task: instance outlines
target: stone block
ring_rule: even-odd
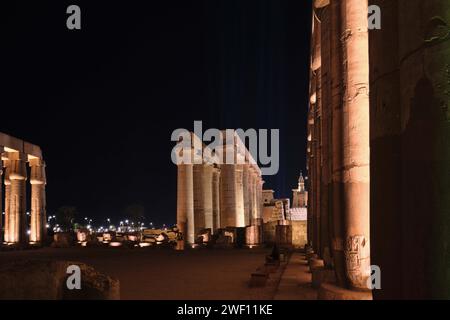
[[[252,273],[251,276],[249,286],[252,287],[263,287],[265,286],[269,276],[268,275],[266,272],[261,271],[257,270],[257,271]]]
[[[98,272],[92,267],[80,262],[64,261],[41,261],[37,260],[31,261],[24,260],[3,265],[0,268],[0,300],[20,299],[18,300],[36,300],[111,300],[120,299],[120,285],[119,281]],[[76,265],[80,267],[81,275],[81,289],[68,290],[66,282],[71,273],[67,274],[67,268],[72,265]]]

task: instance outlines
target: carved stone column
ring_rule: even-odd
[[[256,199],[257,201],[257,218],[260,222],[261,221],[263,213],[263,206],[262,193],[264,181],[262,179],[260,175],[258,175],[257,180],[257,195]]]
[[[341,0],[331,0],[330,5],[330,40],[331,88],[331,111],[332,121],[331,125],[332,131],[331,140],[333,156],[331,160],[332,172],[332,199],[331,226],[330,230],[331,234],[332,253],[336,275],[337,284],[342,287],[346,287],[344,246],[344,215],[342,197],[343,199],[341,182],[343,178],[341,169],[343,166],[343,102],[343,81],[342,70],[343,64],[341,36]]]
[[[213,232],[214,234],[217,230],[217,229],[221,228],[220,215],[220,170],[217,166],[213,169],[212,188],[213,210]]]
[[[9,224],[9,242],[16,244],[25,245],[27,240],[26,219],[26,187],[25,183],[27,178],[26,167],[25,163],[26,159],[26,155],[18,152],[10,152],[9,155],[10,160],[9,169],[9,177],[11,190],[10,193],[10,209],[9,213],[10,217]]]
[[[321,102],[320,100],[321,118],[320,134],[321,136],[321,172],[320,215],[320,231],[321,235],[320,252],[324,259],[326,252],[329,256],[331,246],[330,239],[329,225],[331,217],[331,162],[332,153],[331,144],[331,66],[330,43],[330,8],[329,4],[321,3],[325,6],[320,10],[321,30],[321,56],[320,81],[321,85],[320,90]],[[328,259],[325,263],[331,263]]]
[[[30,175],[31,193],[31,217],[30,238],[30,242],[39,243],[43,241],[46,233],[46,211],[45,188],[46,182],[45,163],[40,159],[31,159],[30,161],[31,171]]]
[[[369,110],[369,70],[367,1],[355,0],[341,0],[342,41],[344,62],[343,67],[344,101],[342,111],[342,166],[336,170],[340,178],[339,183],[342,190],[341,204],[345,223],[344,251],[346,262],[346,277],[350,288],[361,290],[367,290],[367,280],[370,276],[370,183]]]
[[[194,233],[194,222],[193,177],[193,164],[179,164],[177,168],[177,223],[178,229],[183,233],[183,243],[194,244],[195,240]]]
[[[0,146],[0,247],[3,243],[4,239],[4,235],[2,231],[3,227],[3,214],[2,210],[3,206],[3,201],[2,188],[1,184],[3,180],[3,163],[2,159],[3,147]]]
[[[236,198],[236,171],[235,165],[229,164],[222,164],[221,167],[221,183],[220,187],[221,197],[221,213],[220,217],[221,221],[221,228],[236,226],[236,205],[237,207]]]
[[[194,222],[195,237],[197,237],[202,229],[209,228],[212,230],[213,225],[213,221],[212,217],[213,213],[212,202],[212,167],[209,165],[199,164],[193,167],[194,196]]]
[[[236,227],[245,227],[245,223],[244,202],[244,195],[243,172],[243,165],[237,165],[235,166],[236,174],[236,181],[235,183],[236,187],[235,192],[236,190],[236,219]]]
[[[257,191],[256,172],[254,168],[251,168],[250,175],[250,182],[251,186],[250,186],[251,206],[250,210],[251,214],[251,224],[255,226],[255,222],[257,219],[257,198],[256,200]]]
[[[249,172],[249,165],[244,163],[243,168],[243,182],[244,202],[244,225],[248,226],[250,223],[250,194]]]
[[[10,206],[10,202],[11,186],[9,178],[9,160],[5,160],[3,161],[5,168],[4,180],[5,190],[5,196],[4,201],[5,201],[4,205],[5,209],[5,216],[4,235],[4,240],[6,243],[10,243],[10,227],[11,223]]]
[[[213,232],[214,223],[213,214],[213,183],[212,185],[213,177],[213,171],[214,169],[212,165],[203,165],[202,170],[202,178],[204,201],[204,212],[205,228],[211,229],[211,232]]]

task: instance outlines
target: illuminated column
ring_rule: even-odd
[[[9,242],[17,244],[26,244],[27,233],[26,232],[26,187],[25,183],[27,178],[26,167],[25,163],[26,155],[18,152],[9,152],[10,163],[9,168],[9,177],[11,190],[10,193],[10,209],[9,216],[10,214],[9,227]]]
[[[222,164],[221,167],[221,178],[220,182],[221,202],[220,206],[221,208],[221,212],[220,216],[222,228],[236,226],[236,206],[237,208],[236,199],[236,174],[235,165],[229,164]]]
[[[318,252],[318,246],[317,205],[318,201],[316,200],[317,196],[317,128],[316,105],[316,90],[315,85],[316,77],[314,74],[311,76],[312,88],[313,86],[312,92],[313,91],[312,95],[310,99],[310,103],[309,116],[311,120],[310,125],[311,144],[310,165],[309,169],[311,196],[310,206],[309,208],[310,214],[308,218],[310,221],[309,225],[310,229],[311,244],[315,252]]]
[[[314,154],[313,151],[313,134],[314,118],[312,114],[311,103],[308,111],[307,138],[307,158],[308,182],[308,198],[309,198],[307,210],[307,239],[308,245],[312,247],[313,243],[313,210],[314,198],[312,184],[313,186],[313,175],[314,177],[313,170],[314,170],[313,159]]]
[[[330,254],[330,238],[329,225],[331,210],[330,204],[331,190],[331,159],[332,154],[330,141],[331,139],[331,81],[330,72],[331,68],[330,43],[330,6],[326,5],[320,12],[321,28],[321,50],[320,87],[320,100],[321,118],[320,132],[321,140],[321,179],[320,183],[321,187],[320,198],[320,231],[321,235],[320,252],[323,258],[326,250]]]
[[[193,191],[193,164],[179,164],[177,167],[177,222],[178,229],[182,232],[184,242],[190,244],[194,244],[195,240],[194,233],[194,198]]]
[[[0,146],[0,246],[2,245],[4,240],[4,236],[2,231],[3,227],[3,210],[2,212],[3,204],[3,200],[2,189],[1,184],[3,180],[3,162],[1,157],[3,152],[3,148],[4,147]]]
[[[235,211],[236,216],[235,220],[236,222],[235,226],[238,227],[245,227],[244,201],[244,196],[243,173],[243,165],[236,165],[235,167],[236,173],[236,183],[235,181],[236,190],[235,188],[236,194],[236,213]]]
[[[248,195],[248,219],[249,225],[253,225],[253,209],[254,205],[253,192],[254,187],[253,184],[253,171],[252,166],[249,166],[248,169]]]
[[[252,204],[253,202],[252,211],[252,224],[257,224],[258,213],[257,204],[258,206],[257,195],[257,174],[255,169],[253,169],[252,176],[252,200],[253,198]]]
[[[41,242],[43,241],[46,229],[46,218],[45,187],[46,183],[45,164],[41,159],[31,159],[30,161],[31,171],[30,175],[31,193],[31,219],[30,238],[30,242]]]
[[[213,225],[212,212],[212,167],[209,165],[200,164],[194,165],[193,170],[194,199],[194,222],[195,237],[197,237],[202,229],[208,228],[212,229]]]
[[[204,202],[203,206],[204,210],[204,214],[205,228],[209,228],[213,232],[214,223],[213,214],[213,183],[212,185],[213,177],[213,171],[214,169],[212,165],[202,165],[202,172],[203,196]]]
[[[243,168],[243,181],[244,201],[244,222],[245,226],[250,225],[250,193],[249,172],[249,165],[244,163]]]
[[[10,237],[10,228],[11,222],[10,224],[11,219],[10,210],[10,202],[11,186],[9,178],[9,160],[5,160],[3,161],[5,168],[4,182],[5,188],[5,196],[4,201],[5,201],[4,205],[5,209],[5,215],[4,236],[4,240],[7,244],[11,242]]]
[[[331,87],[331,106],[332,122],[331,126],[332,130],[331,140],[333,157],[332,158],[332,207],[331,218],[332,226],[330,229],[331,234],[332,252],[337,283],[341,287],[346,287],[344,246],[345,246],[343,199],[342,177],[343,157],[343,114],[342,103],[343,97],[342,93],[343,89],[343,78],[342,71],[343,65],[341,35],[341,0],[332,0],[330,6],[330,41]]]
[[[251,205],[250,209],[250,213],[251,225],[255,225],[256,220],[257,216],[256,207],[257,203],[256,198],[256,173],[255,168],[251,167],[249,172],[250,186],[250,194],[251,202],[250,200]]]
[[[311,203],[312,215],[311,232],[313,249],[321,256],[321,232],[320,228],[321,222],[320,208],[321,154],[321,106],[321,65],[322,61],[321,50],[321,24],[317,14],[313,14],[313,19],[312,32],[311,69],[310,102],[310,111],[313,119],[312,136],[311,179],[312,199]]]
[[[342,190],[341,206],[342,206],[345,225],[344,253],[346,261],[346,276],[349,287],[353,289],[367,290],[367,280],[370,276],[370,188],[369,184],[370,179],[369,124],[369,70],[367,1],[355,0],[341,0],[341,20],[343,32],[341,36],[344,58],[343,82],[344,96],[342,110],[342,165],[335,171],[339,178],[338,182]]]
[[[220,217],[220,170],[217,166],[213,169],[212,188],[213,210],[213,232],[214,234],[217,230],[217,229],[221,228]]]
[[[256,199],[257,203],[257,217],[258,221],[261,221],[262,217],[263,208],[262,193],[264,181],[262,179],[260,175],[258,175],[257,178],[257,183],[256,187],[257,193]]]

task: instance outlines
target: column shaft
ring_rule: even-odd
[[[9,177],[10,181],[10,201],[9,242],[24,245],[26,244],[27,237],[26,228],[27,223],[26,220],[26,187],[25,183],[27,177],[25,163],[23,159],[26,155],[13,154],[11,157]]]
[[[194,222],[193,177],[193,165],[189,164],[180,164],[177,168],[178,173],[177,180],[177,223],[178,229],[183,233],[183,239],[185,243],[194,244],[195,240]]]
[[[42,242],[44,238],[46,221],[45,194],[45,186],[46,182],[45,169],[45,165],[39,158],[30,160],[31,171],[30,175],[31,191],[31,216],[30,239],[31,242]]]
[[[236,218],[235,216],[236,223],[235,227],[245,227],[245,223],[244,200],[244,195],[243,172],[243,165],[237,165],[235,166],[236,174],[236,181],[235,183],[236,187],[235,191],[236,193],[235,198],[236,196]]]
[[[341,0],[341,13],[343,32],[341,37],[342,41],[344,58],[343,68],[344,100],[342,112],[342,137],[343,161],[342,166],[338,168],[343,197],[341,199],[344,213],[345,229],[345,245],[344,250],[346,261],[346,276],[350,288],[361,289],[367,289],[367,280],[370,275],[370,181],[369,122],[369,74],[367,1],[355,0]]]
[[[4,207],[5,217],[4,236],[4,240],[7,244],[11,242],[11,236],[10,238],[11,232],[10,228],[11,226],[11,222],[10,205],[10,201],[11,187],[9,177],[9,172],[8,165],[9,161],[5,161],[5,175],[4,180],[5,190]]]
[[[220,169],[218,168],[214,168],[213,172],[212,187],[213,209],[213,233],[216,233],[217,229],[221,228],[220,215]]]
[[[221,228],[236,226],[236,205],[236,173],[235,166],[230,164],[223,164],[221,167],[221,213],[220,217],[221,221]]]
[[[243,182],[244,202],[244,223],[246,226],[250,225],[250,196],[249,189],[250,191],[249,176],[249,166],[250,165],[247,164],[243,165]]]

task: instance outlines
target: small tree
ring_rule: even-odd
[[[71,231],[73,230],[73,225],[75,221],[75,219],[77,215],[77,210],[75,207],[71,206],[63,206],[59,208],[58,208],[56,212],[56,221],[64,230]]]

